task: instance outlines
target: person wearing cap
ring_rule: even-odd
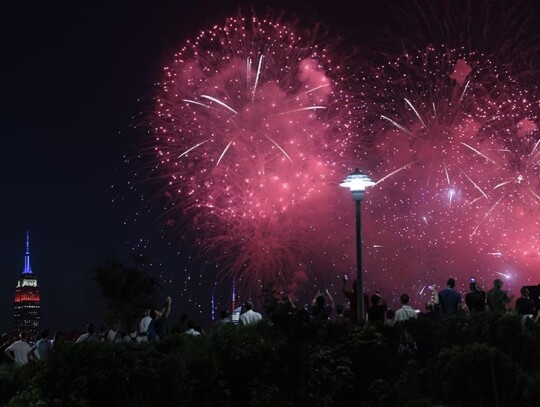
[[[507,312],[507,304],[511,302],[506,291],[502,289],[503,283],[501,279],[495,279],[493,284],[493,288],[487,292],[487,302],[489,310],[494,313],[499,314],[503,314]]]
[[[262,314],[253,310],[254,306],[253,302],[251,301],[245,301],[244,306],[245,312],[240,315],[240,324],[243,325],[248,325],[256,323],[262,320]]]

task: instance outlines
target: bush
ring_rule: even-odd
[[[279,324],[265,322],[247,327],[230,325],[213,334],[194,337],[178,334],[169,336],[164,341],[144,343],[85,343],[69,345],[48,359],[24,367],[0,366],[0,404],[12,406],[101,406],[105,405],[132,406],[183,405],[222,407],[303,407],[325,407],[347,405],[352,398],[362,407],[483,406],[534,406],[539,396],[540,376],[536,371],[540,358],[540,327],[532,322],[524,324],[514,315],[496,316],[486,313],[468,317],[462,316],[440,319],[418,319],[394,327],[369,325],[365,326],[312,323],[304,319],[281,320]],[[398,353],[398,344],[405,329],[416,340],[417,350],[410,353]]]
[[[464,407],[495,406],[513,406],[522,405],[521,398],[521,390],[518,384],[519,368],[511,361],[509,357],[497,349],[493,347],[478,343],[474,343],[463,347],[455,346],[451,348],[443,349],[435,362],[436,387],[440,388],[443,399],[449,402],[457,402]]]

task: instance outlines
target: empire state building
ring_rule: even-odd
[[[37,278],[32,271],[30,263],[29,234],[27,230],[26,239],[26,247],[24,269],[17,283],[15,291],[14,318],[14,329],[18,332],[25,330],[30,337],[38,335],[40,326],[40,296]]]

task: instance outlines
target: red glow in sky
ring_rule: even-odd
[[[163,195],[168,199],[166,224],[179,236],[189,236],[197,247],[199,257],[216,266],[218,277],[235,277],[240,288],[255,295],[266,282],[296,290],[300,285],[323,286],[339,284],[339,276],[355,269],[354,215],[352,199],[337,184],[357,165],[380,182],[366,194],[364,206],[364,265],[367,290],[381,289],[388,298],[397,298],[405,291],[422,306],[424,288],[427,284],[442,286],[449,276],[457,277],[459,289],[465,290],[472,275],[487,289],[495,278],[504,277],[515,291],[523,284],[537,284],[540,279],[540,208],[538,102],[505,71],[483,54],[441,47],[406,53],[355,77],[344,61],[335,61],[330,51],[299,35],[292,27],[270,20],[235,18],[203,32],[194,40],[187,42],[164,72],[153,122],[158,168],[163,176]]]

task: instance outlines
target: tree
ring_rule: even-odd
[[[107,321],[111,322],[115,321],[119,322],[129,329],[131,328],[138,318],[140,318],[144,310],[149,307],[152,300],[161,287],[157,279],[140,268],[145,264],[145,259],[141,257],[133,257],[132,260],[133,265],[126,265],[115,259],[105,260],[102,264],[90,270],[93,278],[100,288],[102,295],[106,300],[108,309],[107,312]]]

